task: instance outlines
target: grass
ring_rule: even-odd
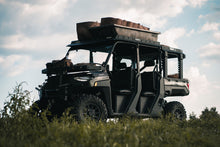
[[[59,146],[70,147],[75,146],[84,147],[116,147],[157,146],[177,146],[181,147],[190,146],[212,146],[216,147],[220,145],[220,116],[215,108],[207,109],[207,108],[203,111],[201,116],[198,118],[193,115],[191,115],[189,119],[184,121],[178,121],[171,117],[156,119],[149,119],[145,120],[126,117],[119,120],[110,120],[107,122],[101,122],[87,121],[83,123],[79,123],[67,115],[63,115],[63,117],[58,119],[56,118],[51,121],[48,121],[45,113],[40,117],[30,115],[24,106],[22,102],[27,102],[28,94],[22,95],[22,90],[20,89],[20,96],[15,94],[18,90],[13,92],[10,96],[10,103],[6,103],[0,117],[0,146],[5,147],[10,146],[8,147],[20,146],[24,147],[35,146],[49,146],[54,147]]]
[[[100,122],[89,121],[84,123],[79,123],[67,117],[63,117],[59,119],[55,119],[50,122],[47,119],[34,117],[27,114],[23,114],[15,118],[0,118],[0,146],[72,146],[108,146],[113,147],[128,146],[132,147],[139,146],[219,146],[220,142],[219,138],[220,132],[220,118],[214,118],[211,120],[192,119],[187,121],[180,121],[173,119],[149,119],[147,120],[126,118],[118,121]]]

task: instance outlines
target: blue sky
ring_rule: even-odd
[[[188,114],[193,112],[198,115],[206,107],[216,107],[220,112],[220,71],[219,67],[220,59],[220,0],[92,0],[94,1],[85,0],[0,0],[0,98],[0,108],[2,108],[8,94],[16,84],[25,81],[29,84],[24,87],[31,90],[33,99],[38,99],[37,92],[34,88],[43,82],[46,76],[41,74],[41,70],[45,67],[45,63],[55,59],[59,59],[64,56],[68,48],[64,47],[71,41],[77,39],[75,23],[85,21],[100,21],[100,17],[116,17],[140,23],[151,28],[151,30],[162,32],[159,38],[161,43],[182,49],[186,55],[184,62],[184,77],[190,79],[190,95],[186,97],[170,98],[167,100],[180,100],[185,106]]]

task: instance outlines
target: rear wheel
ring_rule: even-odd
[[[78,121],[84,121],[88,119],[90,119],[98,121],[100,120],[105,121],[107,118],[107,109],[105,103],[98,97],[94,95],[88,94],[82,94],[78,96],[76,101],[74,101],[73,109],[73,113]]]
[[[186,119],[186,112],[184,107],[180,102],[174,101],[172,102],[170,102],[165,105],[165,115],[169,115],[169,114],[173,115],[176,119],[182,120]]]

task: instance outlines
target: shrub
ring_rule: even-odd
[[[5,102],[4,105],[4,109],[0,112],[2,112],[2,117],[14,117],[20,113],[26,110],[30,103],[30,92],[27,90],[23,90],[23,86],[22,85],[26,82],[21,82],[20,84],[16,84],[15,88],[14,88],[12,93],[9,93],[8,97],[6,98],[10,98],[10,100]]]
[[[205,120],[209,120],[213,118],[219,118],[220,116],[216,110],[216,107],[214,107],[210,108],[210,110],[206,107],[202,112],[201,116],[200,114],[200,119]]]

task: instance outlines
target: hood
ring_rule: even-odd
[[[96,63],[85,63],[71,64],[73,63],[69,60],[67,59],[63,59],[61,60],[55,60],[46,64],[46,69],[43,69],[42,72],[44,74],[50,75],[53,74],[61,74],[69,72],[73,72],[86,71],[97,71],[106,69],[100,64]]]
[[[96,70],[103,70],[104,68],[101,64],[93,63],[78,63],[80,64],[76,64],[72,66],[71,70],[74,71],[90,71],[93,70],[91,71]]]

